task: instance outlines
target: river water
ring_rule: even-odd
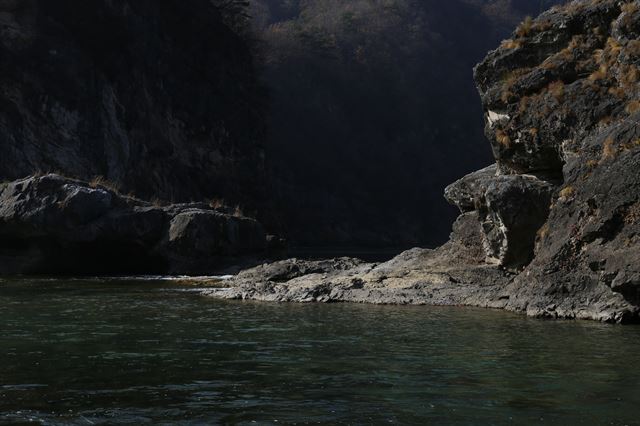
[[[640,420],[640,328],[585,322],[536,320],[504,312],[468,308],[406,307],[335,304],[325,305],[269,304],[215,300],[199,296],[195,288],[162,281],[136,282],[100,280],[5,280],[0,281],[0,424],[159,424],[505,424],[612,425],[637,424]]]

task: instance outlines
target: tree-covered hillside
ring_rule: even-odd
[[[467,172],[490,163],[491,156],[483,137],[482,109],[472,79],[472,68],[489,49],[495,48],[520,19],[550,5],[550,1],[526,0],[252,0],[250,10],[264,66],[264,77],[271,94],[271,115],[267,155],[275,180],[274,187],[283,218],[284,231],[298,244],[400,245],[438,242],[446,237],[454,214],[441,195],[444,186]]]

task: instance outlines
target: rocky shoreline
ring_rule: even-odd
[[[291,259],[265,264],[244,271],[225,281],[223,287],[202,289],[201,293],[206,296],[235,300],[251,300],[267,302],[330,303],[339,302],[410,305],[470,306],[522,312],[531,317],[595,320],[616,323],[638,323],[637,308],[619,295],[598,286],[587,292],[585,288],[578,294],[561,293],[549,288],[546,297],[530,297],[521,286],[520,274],[493,263],[487,263],[482,247],[483,241],[476,213],[466,213],[459,218],[448,243],[434,250],[417,248],[407,251],[385,263],[369,263],[353,258],[339,258],[317,261]]]
[[[492,146],[496,164],[468,176],[446,188],[445,197],[461,211],[448,243],[436,250],[412,249],[385,263],[367,263],[347,258],[321,261],[285,260],[244,271],[229,281],[227,288],[208,290],[203,294],[221,298],[287,302],[349,302],[478,306],[511,310],[538,317],[586,319],[620,323],[640,321],[640,178],[637,171],[640,166],[640,8],[634,1],[576,1],[562,7],[555,7],[534,20],[526,20],[512,36],[475,68],[475,78],[486,114],[485,133]]]
[[[124,195],[100,181],[89,183],[52,174],[27,178],[0,185],[0,274],[64,274],[71,275],[117,273],[174,274],[195,274],[219,271],[228,266],[241,264],[249,257],[261,255],[278,248],[279,240],[267,234],[260,223],[227,206],[193,203],[160,205]]]
[[[162,3],[126,1],[119,3],[103,1],[99,9],[65,3],[64,8],[45,1],[0,4],[5,29],[1,43],[3,77],[0,116],[3,152],[0,162],[0,222],[0,274],[212,274],[232,265],[254,264],[282,247],[281,239],[269,235],[260,222],[224,204],[242,205],[267,226],[274,220],[264,164],[265,114],[249,46],[225,23],[220,11],[204,0],[186,9],[176,0]],[[203,294],[221,298],[289,302],[345,302],[481,306],[506,309],[541,317],[587,319],[619,323],[640,322],[640,93],[640,3],[629,0],[582,0],[549,10],[535,19],[527,19],[474,69],[474,76],[485,114],[485,131],[496,163],[460,179],[445,189],[445,198],[461,211],[448,242],[435,250],[412,249],[385,263],[369,263],[349,258],[315,261],[292,259],[268,263],[238,273],[221,288],[203,290]],[[112,28],[122,28],[123,40],[109,38]],[[94,52],[111,53],[98,61]],[[157,197],[175,202],[146,202]],[[62,170],[58,173],[35,173],[39,170]],[[71,9],[88,19],[75,19]],[[103,174],[113,185],[94,177]],[[130,46],[124,55],[119,45]]]

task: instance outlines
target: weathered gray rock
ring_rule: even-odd
[[[621,17],[621,6],[631,1],[603,0],[592,2],[575,2],[564,7],[554,7],[531,23],[523,24],[502,47],[489,53],[486,59],[475,68],[475,78],[487,114],[507,117],[503,120],[487,120],[485,133],[491,144],[500,170],[506,173],[546,172],[557,177],[561,176],[565,146],[568,141],[581,139],[587,135],[605,119],[624,110],[625,103],[608,90],[602,79],[596,79],[601,66],[615,58],[598,59],[598,50],[606,50],[611,32],[611,24]],[[633,97],[632,92],[624,95]],[[614,39],[617,44],[622,39]],[[613,77],[615,72],[608,74]]]
[[[534,244],[537,233],[548,217],[552,195],[555,190],[555,186],[533,176],[513,175],[495,177],[487,186],[483,198],[478,204],[478,209],[483,230],[484,244],[488,262],[496,262],[500,265],[515,268],[523,266],[530,262],[534,254]]]
[[[497,174],[497,166],[494,164],[478,171],[472,173],[446,187],[444,193],[445,197],[449,203],[459,208],[462,213],[476,210],[479,202],[484,198],[487,187]]]
[[[510,118],[499,123],[487,123],[487,132],[502,171],[512,173],[543,170],[562,179],[559,187],[550,204],[548,219],[538,232],[534,259],[514,280],[509,289],[510,298],[507,307],[534,315],[554,317],[585,318],[620,322],[637,321],[639,312],[636,275],[640,268],[637,213],[640,190],[640,179],[637,172],[640,162],[640,131],[638,120],[640,49],[634,32],[640,18],[638,2],[603,0],[595,2],[577,2],[545,13],[507,44],[492,53],[476,69],[476,77],[486,110],[500,110]]]
[[[128,273],[211,273],[242,256],[263,253],[267,247],[267,238],[261,225],[253,219],[231,214],[227,208],[214,209],[204,204],[186,204],[159,206],[120,194],[101,185],[91,185],[56,175],[50,174],[16,181],[0,186],[0,273],[67,273],[71,274]]]
[[[445,191],[445,197],[451,204],[455,205],[464,213],[475,211],[479,213],[478,219],[482,225],[482,239],[486,255],[487,262],[515,268],[528,264],[533,257],[534,242],[537,232],[547,219],[552,195],[556,188],[554,184],[532,175],[497,175],[497,166],[493,165],[468,175],[447,187]]]

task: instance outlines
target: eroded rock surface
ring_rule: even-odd
[[[463,212],[454,227],[450,242],[435,250],[413,249],[384,264],[368,264],[346,259],[314,263],[291,260],[245,272],[228,282],[229,288],[212,292],[219,297],[298,301],[349,301],[379,303],[458,304],[503,308],[543,317],[592,319],[611,322],[637,322],[640,317],[640,68],[640,5],[637,1],[585,0],[552,9],[534,20],[526,20],[512,36],[475,68],[475,77],[486,113],[486,134],[492,146],[497,165],[474,173],[446,189],[446,198]],[[272,280],[272,268],[296,270],[295,274]]]
[[[411,304],[470,305],[493,306],[487,295],[493,295],[491,299],[499,302],[502,296],[500,292],[514,277],[496,266],[485,263],[477,214],[473,212],[461,216],[455,224],[450,242],[435,250],[417,248],[403,253],[390,261],[378,264],[362,262],[356,259],[346,258],[318,261],[291,259],[264,265],[242,272],[227,282],[227,288],[205,290],[205,294],[223,298],[286,302],[346,302],[388,304]]]
[[[234,213],[231,209],[223,207],[213,208],[203,203],[180,204],[161,206],[123,195],[101,184],[90,184],[52,174],[15,181],[0,186],[0,273],[28,274],[173,273],[212,273],[232,262],[237,263],[240,257],[264,252],[268,245],[264,229],[257,221]]]

